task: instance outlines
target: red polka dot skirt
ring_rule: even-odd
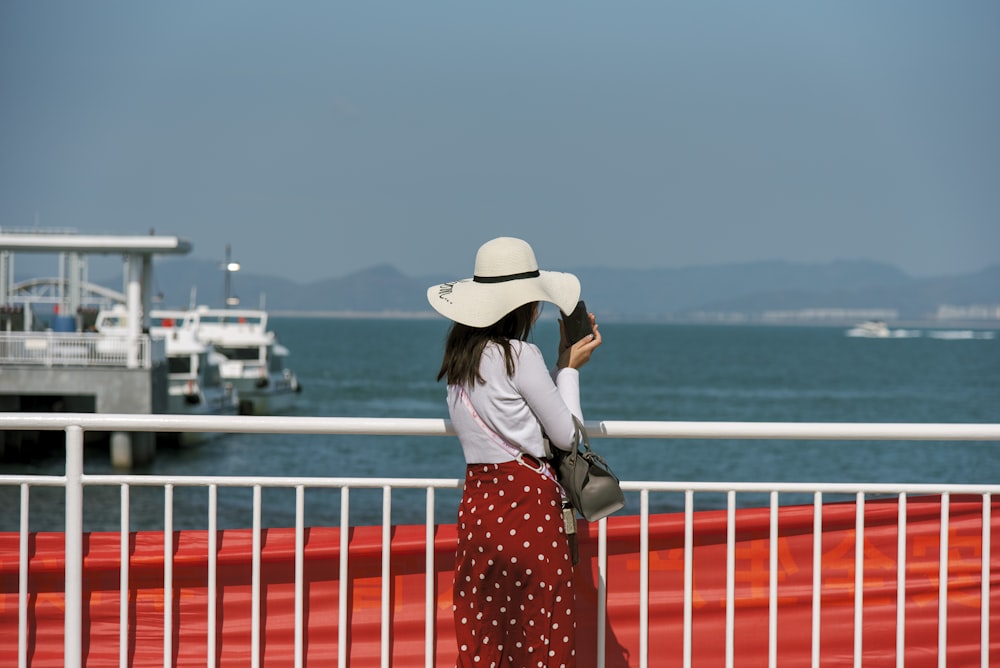
[[[560,491],[555,482],[516,462],[469,465],[457,522],[459,536],[453,597],[453,607],[458,649],[458,666],[490,668],[575,667],[575,601],[572,586],[573,569],[562,521]]]

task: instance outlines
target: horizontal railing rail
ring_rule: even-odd
[[[74,426],[87,431],[323,434],[333,435],[450,436],[455,434],[449,420],[432,418],[232,416],[224,416],[67,413],[0,413],[0,430],[35,430],[62,431]],[[591,438],[652,439],[824,440],[960,441],[1000,441],[1000,423],[855,423],[825,422],[698,422],[676,421],[586,421],[585,426]]]
[[[435,665],[435,598],[432,576],[434,555],[434,490],[460,488],[461,481],[452,479],[344,478],[288,476],[136,475],[93,475],[83,472],[83,436],[86,431],[269,433],[367,435],[445,436],[454,434],[449,421],[438,419],[311,417],[222,417],[161,415],[0,413],[0,430],[60,430],[66,433],[66,469],[64,475],[0,475],[0,485],[21,487],[18,654],[20,666],[28,666],[28,499],[31,486],[65,487],[65,666],[82,666],[83,592],[83,487],[118,486],[121,490],[121,563],[128,563],[130,487],[163,487],[165,497],[164,554],[171,555],[173,530],[172,497],[174,487],[202,487],[210,490],[209,536],[215,536],[215,490],[223,486],[253,489],[253,568],[250,664],[261,664],[261,488],[283,488],[296,490],[296,563],[295,666],[304,665],[302,594],[303,493],[308,488],[335,488],[341,491],[341,554],[346,556],[351,489],[383,489],[381,666],[390,666],[390,532],[393,489],[424,489],[427,495],[426,554],[425,666]],[[980,628],[980,666],[990,666],[991,583],[996,577],[992,564],[992,500],[1000,491],[1000,484],[927,484],[632,481],[622,481],[623,490],[639,494],[639,666],[649,666],[650,580],[649,495],[662,492],[683,494],[683,666],[692,666],[694,581],[692,568],[694,495],[705,492],[726,494],[725,665],[735,666],[736,495],[746,493],[769,493],[768,666],[777,666],[778,499],[781,494],[812,493],[814,505],[811,665],[820,665],[821,540],[825,496],[851,496],[857,507],[854,565],[854,665],[861,667],[864,656],[864,508],[869,496],[895,495],[899,508],[899,575],[896,618],[897,648],[905,644],[906,501],[911,494],[941,496],[938,622],[938,666],[946,666],[948,641],[949,498],[969,495],[982,498]],[[999,424],[728,423],[595,421],[585,424],[592,437],[655,439],[794,439],[813,440],[974,441],[989,446],[1000,440]],[[595,652],[598,666],[604,666],[608,554],[607,519],[597,523],[596,563],[597,593]],[[120,666],[128,665],[129,568],[121,568]],[[170,595],[163,598],[163,665],[172,665],[174,617]],[[216,663],[214,594],[210,596],[206,663]],[[339,620],[347,619],[347,556],[340,559]],[[338,665],[347,666],[347,625],[338,624]],[[170,592],[173,575],[171,561],[164,558],[163,588]],[[215,586],[214,542],[208,554],[210,588]],[[897,666],[903,666],[904,651],[897,650]]]
[[[162,340],[158,351],[154,342],[147,334],[140,335],[133,340],[123,336],[110,337],[93,333],[64,333],[49,331],[35,332],[0,332],[0,365],[18,366],[69,367],[121,367],[150,368],[153,362],[164,357]]]

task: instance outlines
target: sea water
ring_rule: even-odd
[[[840,327],[737,326],[601,323],[604,343],[581,373],[581,399],[586,420],[943,423],[1000,423],[1000,338],[953,336],[944,330],[928,330],[904,338],[870,339],[848,337]],[[591,439],[622,480],[943,483],[995,483],[1000,481],[1000,443],[960,442]],[[287,361],[305,387],[291,415],[311,416],[447,418],[444,383],[435,381],[448,325],[444,320],[272,318],[271,324],[291,354]],[[394,477],[460,478],[465,470],[460,448],[454,437],[401,437],[237,434],[216,436],[190,449],[159,449],[154,461],[139,473],[171,475]],[[85,530],[118,529],[118,488],[85,489]],[[206,527],[207,492],[202,488],[174,488],[174,528]],[[31,530],[59,530],[62,526],[62,489],[33,488],[31,499]],[[130,491],[132,529],[163,527],[163,491],[135,487]],[[250,489],[219,489],[219,528],[252,526],[252,494]],[[341,515],[339,490],[307,490],[306,523],[311,526],[337,524]],[[294,526],[294,491],[263,489],[263,526]],[[382,517],[382,490],[352,490],[349,509],[353,523],[379,523]],[[425,493],[401,489],[393,494],[391,516],[394,523],[423,522]],[[551,317],[539,321],[532,340],[554,362],[558,329]],[[29,465],[3,465],[0,472],[62,474],[64,465],[61,456]],[[440,490],[436,496],[438,522],[453,522],[458,490]],[[86,473],[112,473],[105,449],[87,449]],[[683,500],[666,494],[651,499],[654,512],[678,511]],[[0,500],[6,509],[17,507],[17,490],[0,489]],[[17,514],[0,517],[0,530],[17,530]],[[721,507],[726,499],[707,496],[698,507]],[[759,505],[767,500],[740,494],[740,505]],[[781,503],[810,502],[790,494]],[[624,512],[638,512],[638,503],[632,498]]]

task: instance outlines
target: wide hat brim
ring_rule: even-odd
[[[532,302],[549,302],[558,306],[563,313],[571,313],[580,298],[581,288],[578,278],[570,273],[550,271],[539,271],[536,277],[522,278],[496,283],[481,283],[472,278],[431,286],[427,291],[428,301],[435,310],[450,320],[472,327],[486,327],[497,322],[508,313],[525,304]]]

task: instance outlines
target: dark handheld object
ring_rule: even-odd
[[[572,345],[593,333],[592,327],[589,315],[584,301],[580,300],[573,311],[569,315],[563,314],[563,318],[568,345]]]

